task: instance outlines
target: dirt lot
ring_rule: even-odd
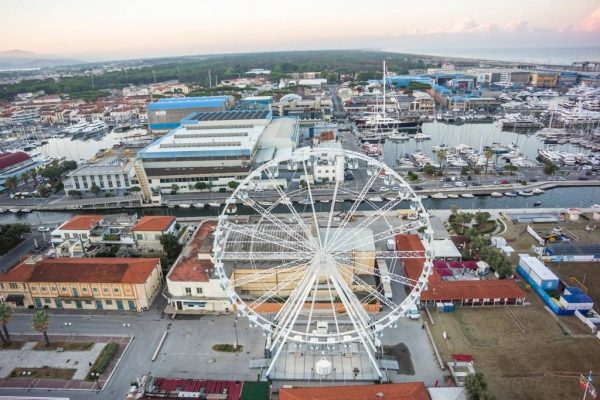
[[[600,305],[600,262],[570,262],[568,263],[548,263],[546,264],[552,271],[558,275],[561,280],[570,284],[572,283],[576,286],[582,287],[571,279],[573,276],[578,281],[584,285],[587,290],[587,294],[594,300],[595,304]]]
[[[452,313],[432,313],[435,323],[431,328],[444,361],[449,361],[451,354],[464,353],[473,355],[476,369],[484,373],[491,389],[498,399],[548,399],[579,398],[582,394],[579,389],[577,373],[592,370],[600,372],[600,340],[586,333],[578,321],[564,321],[567,328],[562,328],[544,308],[540,300],[530,291],[528,295],[529,306],[509,307],[518,322],[517,324],[504,307],[490,308],[460,308]],[[447,333],[449,340],[443,340],[443,330]],[[574,330],[573,335],[568,334],[570,328]],[[576,317],[562,317],[572,319]]]

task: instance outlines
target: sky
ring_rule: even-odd
[[[370,48],[428,54],[437,49],[560,47],[600,47],[600,0],[319,0],[289,1],[283,0],[102,0],[0,0],[0,51],[18,49],[44,54],[90,60],[283,50]]]

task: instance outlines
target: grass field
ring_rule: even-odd
[[[577,398],[580,394],[577,374],[591,370],[600,370],[600,340],[590,335],[583,334],[584,330],[576,330],[572,336],[566,333],[544,308],[541,302],[533,293],[529,292],[528,299],[532,304],[528,306],[519,306],[510,308],[517,321],[510,316],[505,307],[489,308],[468,308],[458,309],[452,313],[432,313],[436,324],[431,327],[444,361],[450,360],[451,354],[464,353],[473,355],[476,369],[485,374],[490,388],[498,400],[509,399],[544,399]],[[567,326],[575,327],[582,325],[577,321],[568,321]],[[444,330],[448,336],[448,340],[443,339]]]
[[[73,376],[77,369],[56,368],[46,367],[42,367],[40,368],[14,368],[11,372],[9,376],[13,378],[34,379],[40,378],[43,379],[53,379],[70,380]],[[32,373],[29,375],[24,375],[23,372],[28,373]]]

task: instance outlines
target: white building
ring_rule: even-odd
[[[51,241],[55,246],[69,240],[74,239],[85,244],[89,241],[90,233],[104,218],[102,215],[77,215],[64,223],[51,232]]]
[[[162,236],[175,232],[176,224],[176,218],[173,216],[145,216],[138,221],[133,228],[134,239],[140,251],[157,251],[161,252],[164,250],[161,241]]]
[[[100,161],[82,166],[68,173],[63,182],[66,193],[72,190],[83,192],[89,192],[94,185],[98,187],[102,191],[125,191],[131,189],[131,184],[130,179],[134,176],[132,160],[123,160],[115,157],[111,157]]]
[[[148,186],[155,192],[171,192],[176,185],[178,192],[198,191],[196,184],[203,183],[203,187],[218,190],[222,188],[229,190],[229,182],[243,180],[251,170],[251,165],[259,149],[259,142],[264,133],[267,132],[266,146],[290,145],[298,140],[298,126],[290,121],[272,120],[272,113],[267,110],[235,110],[231,111],[207,112],[196,113],[181,121],[182,125],[137,153],[142,163]],[[285,135],[292,139],[285,140]]]
[[[216,225],[216,221],[206,221],[201,224],[188,244],[167,275],[167,289],[166,294],[168,301],[168,305],[164,312],[175,314],[179,313],[188,314],[221,313],[227,313],[233,311],[225,293],[220,284],[220,280],[214,273],[214,266],[211,256],[214,230]]]
[[[341,150],[342,146],[340,142],[327,141],[320,144],[318,148],[323,150],[319,157],[313,161],[313,176],[314,182],[318,183],[333,182],[337,181],[342,182],[344,181],[344,158],[337,153],[332,154],[331,149],[336,150]]]

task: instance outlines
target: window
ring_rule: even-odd
[[[112,305],[113,301],[112,303],[112,300],[106,300],[106,305]]]
[[[73,302],[70,300],[65,300],[64,303],[66,304],[70,304]]]
[[[47,298],[45,298],[44,301],[44,303],[49,304],[51,303],[51,299]]]
[[[9,287],[12,289],[17,289],[18,287],[17,283],[9,283]]]
[[[31,291],[33,292],[37,292],[37,287],[33,286],[31,286]]]
[[[91,305],[92,303],[92,301],[90,300],[86,300],[85,303],[87,305]]]
[[[62,286],[64,287],[61,287],[61,291],[63,292],[67,292],[68,291],[66,286]]]
[[[87,287],[83,287],[82,290],[82,292],[87,293],[88,292],[88,288]]]
[[[98,288],[94,287],[93,286],[92,290],[95,294],[96,293],[98,292]]]
[[[45,286],[41,286],[41,291],[43,292],[47,292],[47,288]]]
[[[185,294],[187,295],[191,295],[191,289],[190,287],[186,287],[185,290]]]
[[[141,234],[136,234],[136,239],[139,240],[143,240],[143,235]]]
[[[202,294],[202,288],[198,287],[196,289],[196,294]]]
[[[118,287],[114,287],[113,290],[114,293],[117,294],[121,291],[119,289]]]
[[[57,289],[54,285],[52,288],[51,286],[51,291],[54,293],[58,292],[57,291]]]
[[[103,288],[103,292],[104,294],[108,294],[109,292],[108,288]]]

